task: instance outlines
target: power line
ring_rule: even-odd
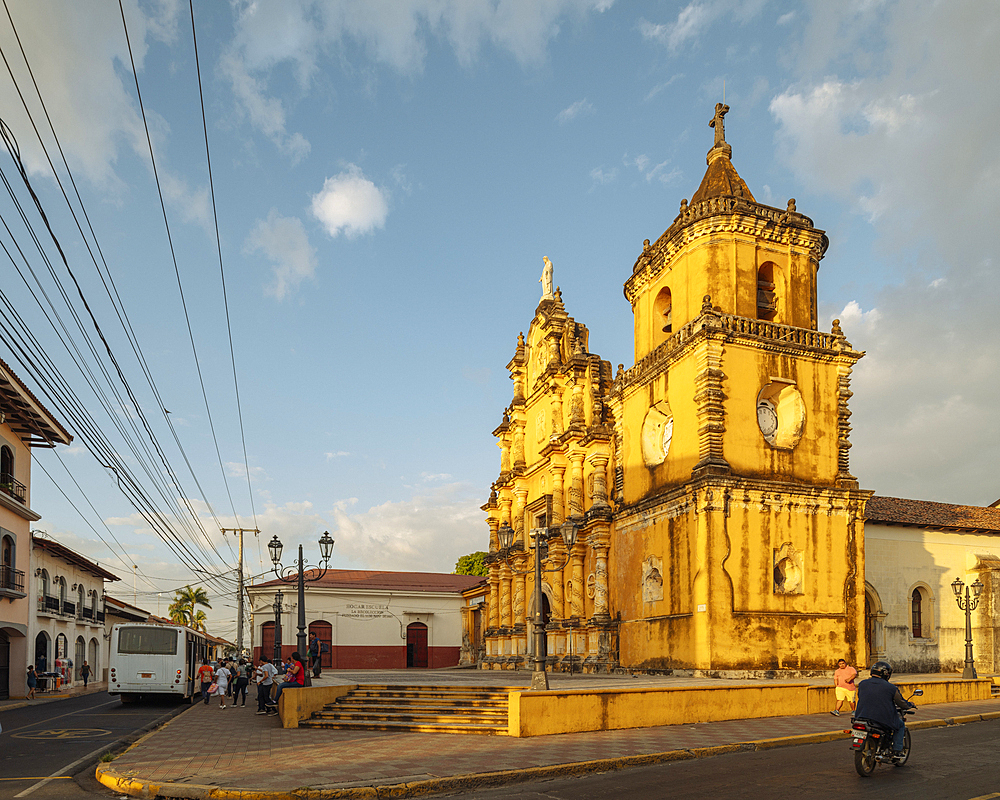
[[[184,293],[164,199],[148,126],[147,120],[129,35],[122,0],[119,0],[120,11],[140,110],[143,122],[151,163],[170,251],[189,338],[212,436],[223,480],[235,519],[239,521],[226,475],[199,359],[190,318]]]
[[[255,510],[242,413],[232,330],[226,286],[213,176],[212,169],[203,91],[198,53],[196,32],[193,7],[193,0],[189,0],[189,8],[197,77],[207,165],[215,234],[230,350],[236,401],[246,474],[248,491],[254,522],[254,528],[258,528]],[[237,527],[240,524],[237,516]]]

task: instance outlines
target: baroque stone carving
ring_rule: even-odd
[[[654,602],[663,600],[662,560],[651,554],[642,564],[642,598],[644,602]]]

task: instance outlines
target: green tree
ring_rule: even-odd
[[[453,575],[454,574],[478,576],[487,576],[489,571],[485,561],[488,553],[482,551],[478,551],[458,558]]]
[[[204,611],[196,610],[197,605],[211,608],[206,590],[200,587],[195,589],[188,585],[183,588],[175,591],[175,596],[168,609],[168,616],[175,623],[194,627],[199,630],[204,630],[205,616]]]

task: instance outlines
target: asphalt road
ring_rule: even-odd
[[[150,726],[164,720],[188,707],[174,700],[154,700],[123,706],[118,698],[99,692],[56,702],[42,703],[0,713],[3,731],[0,735],[0,800],[30,796],[32,800],[72,800],[106,793],[96,780],[88,780],[102,754],[120,747]]]
[[[467,800],[594,800],[664,798],[671,800],[719,800],[731,798],[806,798],[820,800],[846,800],[852,798],[870,798],[880,800],[973,800],[1000,799],[1000,768],[996,757],[1000,749],[1000,719],[953,727],[922,730],[912,732],[913,747],[908,764],[900,768],[879,766],[871,778],[860,778],[854,770],[853,754],[846,741],[733,754],[648,767],[514,785],[498,789],[452,794]]]

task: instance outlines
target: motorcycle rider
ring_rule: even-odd
[[[878,661],[870,669],[871,678],[858,683],[858,698],[854,718],[865,719],[879,723],[893,731],[893,755],[902,755],[905,733],[905,722],[902,714],[897,711],[917,707],[903,698],[898,688],[888,681],[892,674],[892,668],[888,661]]]

